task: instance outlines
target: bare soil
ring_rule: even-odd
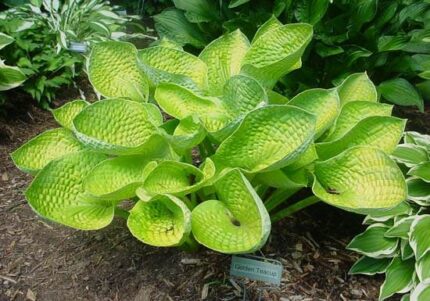
[[[257,283],[229,279],[230,256],[220,254],[201,248],[197,253],[186,253],[174,248],[156,248],[144,245],[130,235],[123,220],[118,219],[105,229],[98,231],[79,231],[45,221],[36,215],[25,202],[23,192],[32,179],[15,168],[8,154],[31,137],[47,129],[57,127],[49,112],[30,107],[25,109],[29,113],[19,114],[5,121],[0,121],[0,301],[11,300],[67,301],[84,300],[118,300],[122,301],[171,300],[258,300],[259,296],[264,300],[377,300],[382,277],[348,276],[348,270],[358,256],[344,248],[353,236],[364,229],[361,223],[362,218],[323,204],[318,204],[274,225],[269,241],[258,255],[280,260],[284,266],[282,285],[279,289],[258,289]],[[422,131],[430,133],[429,115],[419,114],[426,123]],[[415,117],[416,111],[404,113]]]

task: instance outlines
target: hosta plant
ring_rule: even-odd
[[[364,256],[355,263],[350,272],[354,274],[372,275],[384,272],[386,277],[380,291],[380,300],[384,300],[396,293],[405,294],[401,300],[425,301],[430,299],[430,192],[430,136],[412,132],[406,132],[404,136],[404,143],[399,145],[391,156],[400,164],[407,178],[408,190],[408,201],[403,202],[395,208],[384,213],[369,213],[364,222],[369,225],[366,231],[356,236],[348,247]]]
[[[320,200],[343,209],[361,213],[377,210],[385,211],[406,199],[407,188],[402,172],[389,156],[401,139],[405,121],[391,116],[391,106],[378,103],[376,89],[365,73],[354,74],[336,88],[307,90],[290,100],[272,91],[277,79],[300,66],[300,58],[312,36],[312,27],[307,24],[274,25],[269,22],[261,27],[251,42],[239,31],[222,36],[211,43],[196,57],[166,40],[156,46],[140,50],[126,42],[101,42],[94,47],[88,61],[89,78],[96,91],[106,98],[92,104],[76,100],[52,112],[62,127],[45,132],[26,143],[11,155],[18,168],[37,175],[25,193],[30,206],[42,217],[79,229],[94,230],[107,226],[116,214],[126,218],[129,230],[139,240],[152,246],[194,246],[197,242],[211,249],[225,253],[248,253],[261,249],[270,234],[271,223]],[[284,201],[303,188],[311,196],[284,206]],[[131,200],[134,204],[130,210],[125,210],[122,200]]]

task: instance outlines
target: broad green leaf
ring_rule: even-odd
[[[425,254],[420,260],[416,262],[416,272],[418,277],[420,281],[429,281],[430,279],[430,253]]]
[[[289,100],[288,98],[283,95],[272,90],[268,90],[267,92],[269,105],[270,104],[287,104]]]
[[[258,80],[267,88],[272,88],[279,78],[298,67],[302,55],[313,34],[312,25],[301,23],[295,24],[288,24],[268,31],[261,35],[258,39],[253,42],[242,63],[242,72]]]
[[[377,46],[379,52],[390,51],[395,51],[402,50],[404,46],[408,43],[410,39],[406,36],[381,36],[378,40]]]
[[[107,99],[95,103],[87,107],[78,114],[73,121],[74,130],[79,140],[86,145],[98,151],[110,154],[119,155],[144,154],[147,156],[156,156],[163,157],[168,150],[166,143],[160,135],[156,126],[151,122],[154,118],[152,114],[154,113],[153,109],[146,109],[152,104],[145,104],[123,99]]]
[[[316,149],[320,159],[325,160],[335,156],[347,149],[356,146],[372,146],[380,149],[389,154],[393,152],[398,144],[402,137],[406,122],[406,120],[388,116],[373,116],[362,120],[341,138],[330,142],[320,143],[316,143]]]
[[[334,157],[325,161],[315,163],[315,179],[312,189],[315,195],[322,200],[332,205],[340,207],[344,209],[362,213],[369,212],[373,209],[384,208],[388,209],[395,206],[407,198],[407,187],[402,173],[398,166],[382,151],[378,149],[369,147],[353,147]]]
[[[332,124],[335,120],[339,112],[340,108],[340,104],[339,97],[336,90],[315,89],[311,89],[303,92],[299,94],[292,98],[288,104],[296,106],[308,111],[316,116],[316,129],[315,139],[322,135]]]
[[[87,101],[83,100],[73,100],[75,101],[71,101],[56,109],[53,109],[52,112],[54,118],[61,126],[70,130],[73,130],[73,120],[79,112],[81,112],[84,108],[88,106],[89,104]]]
[[[413,259],[402,261],[400,257],[395,257],[390,264],[387,269],[386,274],[386,278],[380,289],[379,300],[384,300],[388,298],[396,293],[405,293],[409,291],[413,286],[414,272],[415,272]]]
[[[220,99],[213,97],[209,97],[197,95],[192,91],[183,87],[173,84],[162,83],[157,87],[154,98],[162,109],[168,114],[176,118],[181,120],[193,115],[197,116],[202,122],[205,128],[210,132],[215,132],[226,126],[229,121],[231,121],[231,117],[227,115],[227,111],[222,105]]]
[[[14,40],[14,38],[10,36],[0,32],[0,50],[2,49],[13,42]]]
[[[4,91],[12,89],[19,86],[27,79],[24,73],[18,67],[14,67],[6,65],[0,60],[0,91]]]
[[[424,105],[423,100],[419,93],[416,90],[413,85],[406,80],[402,78],[395,78],[397,79],[388,80],[381,83],[378,87],[379,92],[381,93],[383,98],[394,104],[405,106],[409,106],[416,105],[422,113],[424,110]]]
[[[412,167],[421,163],[427,162],[429,160],[429,156],[427,150],[423,147],[419,145],[409,144],[402,144],[398,145],[392,154],[392,157],[397,161],[404,164],[409,167]]]
[[[430,183],[425,182],[420,179],[414,178],[410,178],[405,182],[407,182],[408,188],[408,199],[417,203],[421,205],[422,206],[430,206]]]
[[[309,145],[309,146],[304,153],[303,153],[292,163],[288,165],[285,169],[285,170],[289,172],[300,169],[312,163],[319,158],[317,153],[316,148],[314,143],[313,143]]]
[[[377,102],[378,97],[376,88],[366,73],[356,73],[347,77],[338,88],[338,91],[341,103],[342,106],[349,102],[356,101],[360,101]]]
[[[237,167],[252,173],[265,170],[273,170],[285,166],[290,163],[306,150],[313,138],[314,130],[315,117],[309,113],[301,109],[292,106],[278,105],[269,105],[250,112],[245,117],[240,125],[231,136],[222,142],[213,158],[216,165],[227,167]]]
[[[422,180],[428,183],[430,183],[430,162],[425,162],[417,165],[409,170],[408,175],[411,175],[421,179]]]
[[[138,56],[141,61],[153,68],[158,69],[173,74],[186,76],[193,80],[199,88],[204,89],[207,87],[207,67],[205,63],[197,57],[184,51],[165,47],[156,46],[143,49],[138,51]]]
[[[313,0],[309,1],[299,1],[296,9],[294,12],[296,18],[299,22],[303,22],[308,23],[314,25],[318,23],[324,16],[326,12],[329,5],[330,0]]]
[[[179,196],[184,196],[201,188],[206,181],[214,175],[214,169],[213,164],[209,158],[206,163],[205,168],[201,170],[189,164],[175,161],[164,161],[158,164],[147,177],[142,187],[146,193],[153,194],[169,194]]]
[[[208,200],[198,205],[192,212],[192,231],[197,241],[203,245],[211,249],[219,252],[231,254],[238,253],[250,253],[259,250],[265,243],[269,235],[271,226],[270,222],[270,218],[262,202],[247,179],[236,168],[225,174],[215,182],[215,190],[220,200]]]
[[[261,172],[256,174],[253,180],[263,184],[271,187],[287,189],[291,189],[295,191],[300,188],[306,187],[308,183],[307,182],[307,178],[301,178],[300,176],[303,174],[301,170],[300,171],[290,172],[291,171],[286,172],[281,169],[267,172]],[[267,206],[265,207],[270,210]]]
[[[191,231],[191,213],[187,206],[179,199],[170,195],[161,195],[153,198],[148,201],[138,201],[134,207],[130,210],[130,214],[127,220],[127,225],[132,235],[144,243],[154,246],[161,247],[181,245],[187,238]]]
[[[219,11],[216,2],[209,0],[173,0],[176,8],[186,11],[186,13],[190,13],[199,17],[200,22],[204,22],[215,21],[219,19]]]
[[[410,217],[403,218],[396,222],[385,234],[386,237],[390,237],[394,238],[398,237],[399,238],[408,239],[409,237],[409,233],[411,225],[415,218],[415,216],[408,216]]]
[[[427,135],[412,131],[407,131],[409,132],[405,132],[405,138],[404,136],[405,142],[405,143],[410,144],[414,144],[419,145],[425,147],[429,152],[430,150],[430,135]]]
[[[183,153],[189,150],[203,141],[206,136],[206,131],[202,125],[199,119],[195,116],[191,115],[182,119],[178,122],[176,122],[177,126],[173,130],[171,135],[167,135],[167,138],[171,144],[174,149],[179,153]]]
[[[409,235],[409,239],[411,247],[414,251],[416,260],[418,261],[426,255],[430,253],[430,237],[429,233],[430,225],[430,215],[421,215],[416,218],[412,223]]]
[[[133,155],[129,156],[123,156],[104,161],[95,167],[84,180],[84,186],[86,191],[94,197],[111,200],[122,200],[131,198],[136,196],[136,189],[142,186],[148,175],[157,165],[155,161],[149,162],[147,157],[139,155]]]
[[[349,271],[349,274],[355,275],[353,274],[373,275],[383,273],[385,272],[387,268],[391,261],[391,259],[387,258],[375,258],[364,256],[363,256],[356,262],[354,264]]]
[[[393,106],[391,105],[365,101],[353,101],[347,103],[343,106],[339,115],[336,120],[334,125],[330,131],[328,137],[324,137],[324,141],[333,141],[339,139],[352,129],[352,128],[362,120],[368,117],[375,116],[390,116]]]
[[[125,42],[109,41],[97,43],[92,49],[88,63],[88,75],[91,83],[97,92],[106,97],[124,97],[129,98],[135,101],[140,101],[144,102],[148,100],[149,88],[149,84],[146,76],[138,67],[137,49],[133,44]]]
[[[68,155],[49,163],[36,177],[27,190],[25,194],[28,201],[33,210],[43,217],[56,222],[75,228],[85,230],[94,230],[102,228],[108,225],[113,220],[115,203],[111,201],[104,201],[93,199],[86,194],[83,185],[83,180],[96,165],[106,159],[105,155],[85,151]]]
[[[166,37],[182,45],[189,44],[194,46],[198,48],[202,48],[206,45],[207,41],[203,33],[196,24],[190,23],[185,16],[183,11],[176,9],[166,9],[161,13],[157,15],[153,16],[155,23],[155,27],[158,33],[162,37]]]
[[[69,130],[61,128],[56,128],[58,129],[49,130],[33,138],[13,152],[11,155],[12,160],[19,169],[34,174],[46,166],[50,162],[65,155],[78,152],[84,150],[84,146],[77,140]]]
[[[422,282],[417,285],[413,290],[410,296],[410,300],[413,301],[426,301],[430,299],[430,281],[425,281],[427,282]]]
[[[249,2],[251,0],[230,0],[230,2],[228,6],[228,8],[235,8]]]
[[[401,239],[400,246],[401,256],[402,260],[406,260],[411,258],[414,257],[414,253],[412,248],[411,247],[409,242],[409,238],[407,239]]]
[[[253,38],[252,43],[254,43],[257,39],[265,34],[265,33],[283,26],[283,25],[273,14],[270,19],[269,19],[263,24],[259,27],[256,33]]]
[[[249,48],[249,42],[245,35],[239,30],[224,35],[208,44],[199,55],[200,59],[205,62],[208,68],[208,84],[209,82],[208,92],[212,95],[220,95],[226,82],[227,82],[229,78],[240,73],[241,64],[244,57]]]
[[[362,233],[358,235],[348,244],[347,249],[352,250],[369,257],[375,258],[388,256],[392,254],[396,251],[398,244],[398,240],[394,238],[389,238],[384,235],[389,228],[389,227],[383,224],[378,224],[371,225]]]

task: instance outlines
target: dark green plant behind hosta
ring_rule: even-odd
[[[277,87],[291,95],[310,87],[329,87],[340,82],[351,73],[366,71],[378,85],[378,90],[384,99],[399,105],[413,105],[423,110],[422,95],[430,98],[430,44],[429,40],[430,8],[428,1],[395,0],[378,1],[374,0],[357,1],[345,0],[307,0],[293,1],[289,0],[267,1],[239,0],[221,1],[221,7],[217,1],[201,0],[174,0],[175,8],[169,8],[158,15],[154,16],[157,31],[161,36],[165,36],[183,45],[187,44],[197,48],[202,48],[213,38],[224,32],[230,32],[239,28],[251,38],[258,27],[273,15],[283,22],[305,22],[314,25],[314,38],[302,59],[303,67],[284,78]]]
[[[408,201],[383,214],[374,213],[367,216],[365,223],[369,225],[366,231],[355,237],[348,248],[364,255],[352,268],[350,273],[372,275],[381,273],[385,275],[385,281],[381,287],[380,300],[386,299],[396,293],[405,294],[401,300],[424,301],[430,300],[430,192],[430,136],[412,132],[405,132],[404,143],[399,145],[391,156],[402,166],[407,177],[408,189]]]

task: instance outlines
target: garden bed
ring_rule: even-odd
[[[240,283],[229,281],[230,256],[215,253],[202,248],[196,253],[186,253],[177,249],[154,248],[141,243],[132,237],[122,220],[117,220],[110,226],[100,231],[88,232],[78,231],[44,221],[35,214],[26,203],[23,192],[32,178],[17,170],[9,158],[9,153],[31,137],[56,125],[50,113],[33,107],[29,113],[1,124],[0,171],[0,300],[154,300],[199,300],[204,297],[208,300],[240,300]],[[279,290],[263,290],[264,300],[344,300],[377,300],[378,292],[383,277],[348,276],[348,270],[358,256],[344,248],[353,236],[364,229],[361,225],[361,216],[351,214],[323,204],[319,204],[274,225],[269,243],[262,249],[262,255],[282,261],[284,268],[282,284]],[[428,113],[419,115],[413,110],[403,110],[399,115],[416,117],[417,121],[409,123],[426,133],[430,130]],[[246,283],[247,295],[250,299],[257,298],[259,293],[255,283]]]

